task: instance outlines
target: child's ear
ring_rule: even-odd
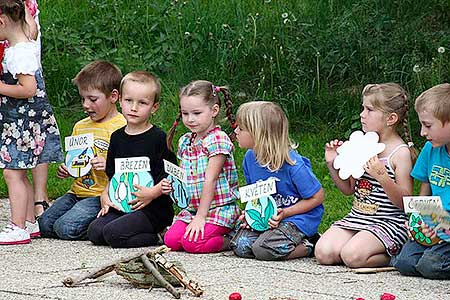
[[[212,109],[213,113],[213,117],[215,117],[219,114],[220,108],[220,107],[217,103],[213,105]]]
[[[399,120],[398,114],[394,112],[395,113],[391,113],[388,115],[386,120],[387,126],[392,126],[396,124]]]
[[[111,92],[111,93],[109,97],[111,101],[111,103],[116,103],[120,98],[119,91],[117,89],[113,89]]]
[[[159,102],[155,102],[157,103],[154,103],[151,110],[151,114],[153,115],[159,108]]]

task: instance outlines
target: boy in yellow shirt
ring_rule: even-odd
[[[92,168],[87,175],[75,179],[69,192],[57,199],[51,207],[45,211],[38,220],[42,236],[71,240],[87,239],[87,229],[89,225],[96,217],[101,208],[100,203],[100,195],[109,182],[105,171],[107,151],[111,134],[116,130],[126,125],[126,121],[122,114],[117,111],[116,103],[119,98],[119,90],[122,77],[120,69],[115,65],[105,61],[94,61],[83,68],[72,81],[77,87],[82,100],[82,106],[88,117],[77,122],[73,129],[72,135],[94,133],[94,152],[97,156],[90,161]],[[57,173],[58,178],[67,178],[69,174],[66,166],[61,164]],[[35,230],[39,233],[39,227]]]

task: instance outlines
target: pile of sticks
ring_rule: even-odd
[[[63,284],[68,287],[72,287],[78,284],[85,279],[95,279],[108,273],[116,270],[117,265],[120,263],[125,263],[137,258],[140,258],[145,267],[146,267],[160,284],[163,287],[177,299],[180,299],[181,295],[161,274],[158,270],[158,266],[162,268],[177,279],[182,286],[192,292],[197,297],[201,296],[204,292],[197,283],[185,277],[184,273],[179,270],[175,265],[167,260],[162,254],[169,252],[169,248],[165,246],[162,246],[149,251],[148,250],[126,257],[121,258],[112,262],[75,276],[68,276],[63,280]]]

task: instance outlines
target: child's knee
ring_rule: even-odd
[[[172,250],[174,251],[178,251],[182,250],[181,241],[181,237],[178,236],[172,232],[169,229],[164,236],[164,244]]]
[[[78,240],[83,239],[86,235],[86,230],[82,231],[79,227],[67,222],[61,218],[60,218],[53,224],[53,229],[55,233],[60,239],[67,240]]]
[[[252,251],[252,244],[253,244],[250,240],[241,238],[230,243],[230,247],[236,256],[246,258],[253,258],[255,257]]]
[[[277,251],[274,249],[267,248],[262,245],[261,245],[254,243],[252,246],[252,254],[253,252],[255,258],[259,260],[271,261],[276,260],[281,260],[285,258],[288,254]]]
[[[105,244],[105,240],[103,236],[103,232],[102,228],[99,228],[99,227],[94,220],[89,226],[87,232],[88,239],[95,245],[103,245]]]
[[[352,247],[344,247],[341,252],[340,256],[345,265],[351,268],[358,268],[366,266],[368,257],[367,253],[360,251],[357,250]]]
[[[334,264],[337,262],[337,258],[340,256],[337,250],[330,245],[326,243],[321,242],[321,240],[315,245],[315,250],[314,254],[319,264],[325,265],[329,265]]]
[[[417,271],[424,277],[430,279],[448,279],[450,276],[450,261],[447,257],[443,257],[443,256],[437,253],[430,252],[426,252],[418,262],[416,268]]]

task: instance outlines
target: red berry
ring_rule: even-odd
[[[396,296],[392,294],[388,293],[383,293],[380,298],[380,300],[395,300],[396,298]]]
[[[231,293],[229,296],[229,300],[242,300],[241,294],[237,292],[233,292],[235,293]]]

